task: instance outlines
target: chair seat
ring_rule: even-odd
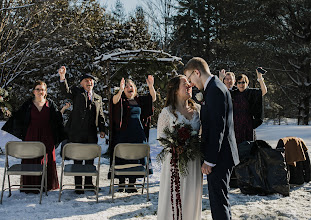
[[[143,175],[143,177],[146,173],[146,170],[144,166],[140,164],[127,164],[125,165],[115,165],[115,175]]]
[[[96,169],[96,166],[88,164],[87,165],[77,164],[66,164],[64,168],[64,175],[69,176],[75,176],[79,175],[84,176],[96,176],[98,172]]]
[[[9,175],[31,175],[35,176],[38,175],[42,175],[43,169],[43,165],[39,164],[15,164],[8,168],[7,173]]]

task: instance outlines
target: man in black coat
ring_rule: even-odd
[[[201,168],[203,174],[207,174],[209,195],[211,210],[213,219],[221,219],[219,220],[231,219],[230,205],[228,195],[229,183],[230,177],[233,167],[239,163],[238,151],[237,149],[234,131],[232,104],[231,96],[225,85],[215,76],[210,73],[209,67],[205,60],[198,57],[194,57],[185,65],[184,73],[193,86],[195,86],[200,90],[204,90],[204,99],[202,103],[200,115],[202,127],[201,146],[202,152],[204,156],[204,161]]]
[[[81,87],[75,87],[69,88],[68,84],[65,77],[66,69],[63,65],[59,70],[60,80],[60,87],[63,94],[64,94],[73,101],[73,109],[68,121],[66,125],[66,130],[68,134],[68,141],[76,143],[92,143],[97,144],[98,140],[97,135],[98,130],[100,133],[100,137],[103,138],[105,137],[105,120],[103,110],[102,97],[97,94],[93,91],[94,83],[96,78],[90,74],[84,74],[81,78],[80,83]],[[79,194],[83,193],[81,185],[82,185],[82,177],[75,177],[76,193]],[[92,183],[92,177],[85,177],[85,183],[84,188],[94,188],[94,185]],[[87,160],[84,164],[93,164],[95,160]],[[83,161],[74,161],[75,164],[82,164]]]

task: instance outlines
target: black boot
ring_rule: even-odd
[[[119,185],[117,191],[118,192],[124,192],[125,184],[125,178],[119,178]]]
[[[127,193],[134,193],[138,192],[134,184],[135,184],[136,180],[136,178],[129,178],[129,184],[127,189],[126,190]]]

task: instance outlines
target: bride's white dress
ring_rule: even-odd
[[[192,161],[188,162],[188,176],[180,176],[180,190],[182,205],[182,216],[183,220],[196,220],[201,219],[202,203],[202,183],[201,162],[199,158]],[[165,158],[162,164],[160,182],[160,189],[159,194],[158,205],[157,220],[166,220],[173,219],[171,200],[171,186],[170,179],[171,181],[170,163],[171,155],[172,154],[168,153]],[[192,119],[190,121],[186,118],[180,113],[176,110],[177,118],[173,114],[169,109],[169,107],[165,107],[162,111],[159,116],[157,128],[157,137],[165,137],[165,134],[163,133],[163,129],[168,126],[171,128],[176,124],[181,123],[190,124],[194,130],[199,131],[200,127],[200,123],[199,110],[194,112]],[[174,208],[175,214],[176,219],[176,208]]]

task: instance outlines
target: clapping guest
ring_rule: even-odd
[[[112,160],[114,148],[118,143],[142,143],[147,142],[149,135],[150,118],[153,113],[153,103],[156,99],[156,93],[154,87],[154,76],[149,75],[146,81],[149,88],[149,94],[144,96],[139,96],[137,93],[137,88],[133,81],[129,79],[127,80],[122,79],[120,82],[120,91],[115,95],[113,97],[110,104],[110,126],[111,136],[109,149],[111,161],[112,164]],[[129,185],[131,188],[125,190],[128,192],[138,192],[135,188],[133,189],[136,177],[129,177]],[[119,192],[124,191],[125,177],[119,177]],[[116,164],[124,164],[129,162],[118,158],[117,157]],[[131,161],[131,163],[145,163],[145,161]]]
[[[25,141],[39,141],[44,143],[46,147],[47,159],[47,190],[53,190],[59,188],[56,166],[55,147],[65,138],[63,124],[62,114],[58,111],[56,106],[53,101],[47,98],[47,85],[42,81],[36,81],[33,90],[34,97],[29,99],[15,112],[12,115],[1,129]],[[31,188],[31,185],[41,185],[41,178],[38,176],[21,176],[21,184],[24,187]],[[40,164],[44,161],[41,157],[34,159],[23,159],[21,163],[24,164]],[[39,193],[39,191],[34,191],[24,190],[27,194],[28,192]]]

